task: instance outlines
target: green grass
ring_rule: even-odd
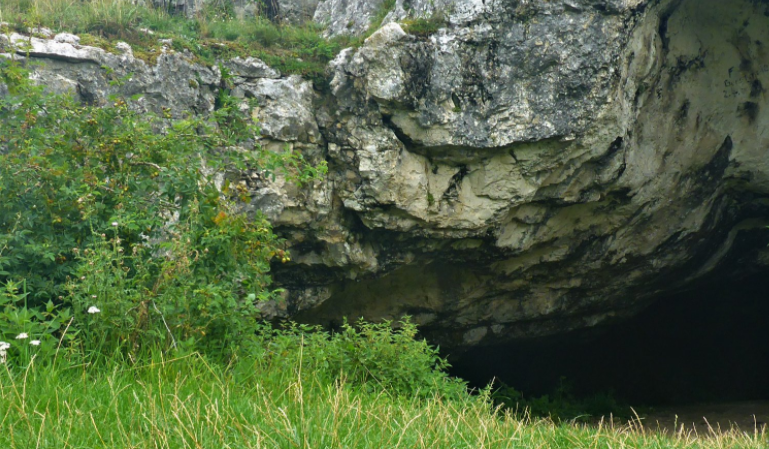
[[[381,27],[382,23],[387,15],[395,8],[396,2],[395,0],[384,0],[380,7],[374,15],[371,20],[371,24],[368,30],[368,34],[370,34],[374,31]]]
[[[112,51],[116,41],[121,40],[131,44],[136,56],[153,64],[162,49],[158,39],[174,39],[174,49],[187,49],[201,62],[210,65],[221,59],[237,56],[256,56],[285,73],[299,74],[316,81],[323,79],[326,65],[343,47],[349,39],[326,39],[321,36],[322,29],[314,24],[298,26],[276,24],[262,17],[238,18],[225,8],[210,8],[191,18],[170,14],[162,9],[133,5],[130,0],[4,0],[0,6],[0,21],[8,22],[16,31],[25,31],[29,28],[46,27],[56,32],[70,32],[80,35],[83,44],[96,46]]]
[[[764,434],[726,433],[703,438],[690,435],[667,437],[631,428],[597,427],[518,419],[508,414],[497,415],[483,398],[469,396],[452,400],[399,395],[385,389],[366,391],[340,380],[334,383],[320,381],[299,361],[289,368],[258,360],[240,360],[226,367],[210,363],[194,354],[184,357],[141,364],[117,363],[107,369],[45,364],[38,360],[19,373],[0,366],[0,447],[7,448],[369,448],[656,448],[765,448],[769,441]]]
[[[403,27],[404,31],[410,34],[421,37],[427,37],[437,32],[442,27],[446,26],[446,20],[442,14],[435,14],[428,18],[424,18],[408,19],[403,22]]]

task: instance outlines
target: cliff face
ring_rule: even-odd
[[[769,3],[755,0],[568,0],[550,1],[398,0],[381,27],[360,48],[344,50],[329,66],[330,90],[320,92],[296,76],[285,77],[254,59],[228,61],[236,96],[257,98],[264,146],[297,148],[312,158],[328,160],[329,174],[325,182],[300,190],[281,181],[244,180],[255,195],[244,211],[264,210],[290,242],[293,262],[275,267],[275,278],[288,289],[285,303],[265,305],[265,314],[321,323],[339,322],[342,317],[396,318],[410,313],[435,343],[456,347],[553,334],[611,322],[634,313],[662,293],[678,290],[705,276],[733,275],[768,260],[763,219],[769,211],[769,160],[765,85],[769,87]],[[218,70],[190,63],[182,54],[166,53],[153,68],[133,58],[128,49],[122,56],[51,40],[33,40],[29,57],[46,61],[34,75],[53,90],[71,90],[87,101],[102,101],[109,92],[145,95],[137,107],[168,108],[174,114],[210,112],[222,78]],[[313,14],[332,34],[360,32],[368,24],[353,18],[374,16],[380,4],[363,0],[323,0]],[[404,32],[426,21],[439,29],[427,37]],[[0,41],[8,49],[17,36]],[[109,77],[128,81],[110,85]]]
[[[731,248],[761,227],[768,193],[769,157],[763,135],[766,129],[765,98],[766,4],[748,1],[731,2],[682,0],[658,2],[456,2],[433,6],[446,14],[447,26],[425,40],[405,34],[397,23],[384,26],[360,50],[343,52],[333,63],[333,103],[318,119],[327,139],[337,211],[349,218],[345,242],[325,242],[326,250],[304,244],[296,260],[318,268],[283,275],[297,286],[319,282],[317,291],[306,296],[323,304],[291,303],[305,319],[325,321],[344,315],[393,318],[408,312],[446,343],[459,345],[553,333],[590,326],[630,314],[663,291],[679,288],[716,270],[741,270],[727,257],[748,257]],[[399,2],[391,16],[435,14],[426,3],[412,2],[409,7]],[[337,272],[348,279],[326,284]],[[323,254],[342,254],[330,264]],[[754,242],[753,254],[765,245]]]

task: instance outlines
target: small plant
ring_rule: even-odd
[[[446,26],[447,22],[445,16],[441,13],[437,12],[427,18],[420,18],[408,19],[403,21],[403,27],[404,31],[410,34],[421,37],[428,37],[436,33],[441,28]]]
[[[59,340],[58,335],[71,319],[71,315],[67,309],[60,309],[51,300],[42,307],[34,308],[29,307],[27,303],[28,292],[24,292],[23,285],[8,280],[4,286],[4,290],[0,294],[0,323],[4,323],[0,328],[0,364],[6,364],[10,362],[25,365],[30,362],[32,355],[41,354],[45,357],[49,357],[53,354]]]

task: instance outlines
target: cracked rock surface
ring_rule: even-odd
[[[345,245],[309,238],[293,248],[297,267],[278,267],[278,279],[298,288],[285,307],[302,320],[337,324],[342,316],[393,319],[410,313],[434,341],[454,348],[547,335],[614,322],[636,312],[662,293],[677,290],[704,276],[735,275],[765,261],[765,224],[769,175],[769,151],[766,144],[766,44],[769,40],[766,3],[681,0],[671,1],[398,1],[383,25],[360,49],[343,51],[332,63],[331,99],[317,117],[326,141],[334,191],[331,217],[345,224]],[[394,20],[431,16],[444,13],[444,25],[430,37],[411,36]],[[343,12],[371,6],[366,2],[353,2]]]
[[[275,279],[286,289],[286,301],[263,306],[264,315],[334,325],[344,318],[395,319],[410,314],[434,343],[457,350],[501,341],[550,335],[611,323],[633,314],[664,293],[674,292],[705,276],[733,276],[769,262],[765,227],[769,216],[769,145],[766,88],[769,84],[769,4],[760,1],[680,0],[398,0],[381,27],[359,48],[344,49],[329,66],[330,89],[321,91],[299,77],[281,74],[251,57],[222,62],[232,75],[234,96],[257,101],[252,113],[262,129],[262,146],[300,151],[313,161],[327,160],[330,172],[324,181],[300,188],[280,178],[273,181],[255,177],[247,182],[254,195],[244,211],[264,210],[289,242],[293,262],[274,266]],[[174,52],[161,55],[155,68],[133,58],[129,48],[118,55],[79,45],[73,37],[38,39],[11,35],[0,38],[0,51],[45,62],[33,75],[52,91],[76,93],[83,101],[101,102],[111,93],[144,94],[136,106],[157,111],[167,107],[176,116],[211,112],[222,79],[218,69],[201,66]],[[378,4],[361,0],[323,0],[314,15],[332,34],[361,32],[369,23],[350,21],[351,11],[374,15]],[[404,23],[441,14],[441,26],[430,36],[411,35]],[[112,76],[126,81],[109,83]]]

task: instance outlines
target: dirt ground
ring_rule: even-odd
[[[644,427],[652,430],[656,429],[668,433],[678,431],[695,432],[699,434],[723,431],[735,428],[741,431],[751,433],[764,430],[769,422],[769,401],[746,401],[742,402],[732,402],[675,406],[655,409],[645,413],[641,419]]]

